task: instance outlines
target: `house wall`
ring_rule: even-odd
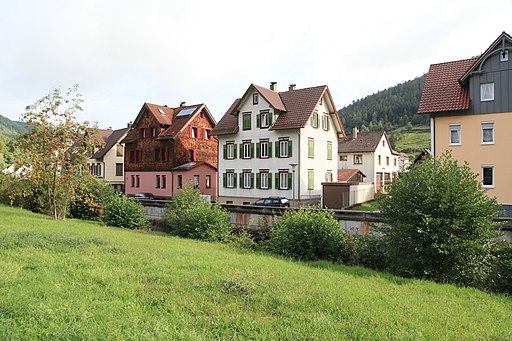
[[[364,153],[338,153],[338,165],[339,169],[358,169],[366,175],[365,181],[373,183],[375,182],[375,157],[373,152],[368,152]],[[354,164],[354,155],[363,155],[363,160],[362,164]],[[347,161],[341,161],[341,156],[347,155]]]
[[[375,151],[374,157],[375,173],[375,189],[382,188],[385,184],[385,178],[384,174],[389,174],[389,179],[392,179],[400,169],[397,155],[393,155],[392,150],[385,136],[383,135]],[[382,179],[380,186],[376,183],[377,179],[377,173],[383,174]],[[389,163],[388,165],[385,158],[389,158]],[[378,162],[379,156],[381,157],[381,163]]]
[[[199,184],[198,189],[200,190],[201,194],[209,196],[211,200],[217,200],[217,172],[211,167],[207,165],[203,164],[186,171],[172,171],[172,180],[171,184],[174,194],[179,190],[178,176],[181,175],[183,180],[183,186],[185,186],[189,183],[194,183],[194,176],[199,176]],[[206,177],[210,175],[210,187],[206,187]]]
[[[122,185],[124,182],[124,174],[119,175],[116,175],[116,163],[124,164],[124,146],[120,143],[120,151],[122,151],[120,156],[117,155],[117,148],[118,144],[116,144],[104,155],[103,160],[105,165],[104,180],[113,185]],[[124,173],[124,168],[122,172]]]
[[[126,171],[124,176],[125,182],[125,193],[128,195],[133,195],[139,193],[150,193],[157,197],[167,198],[172,196],[172,173],[169,171],[150,171],[146,172],[134,171]],[[157,182],[156,177],[158,175],[166,177],[166,184],[165,188],[157,188],[156,185]],[[139,186],[137,187],[136,183],[132,187],[132,176],[139,177]]]
[[[508,157],[510,146],[512,146],[512,135],[509,128],[512,127],[512,111],[507,113],[466,115],[445,117],[437,117],[433,120],[435,127],[435,155],[439,156],[446,150],[451,150],[454,158],[461,164],[465,161],[468,162],[473,172],[479,175],[478,179],[482,180],[482,166],[494,166],[494,188],[488,189],[488,194],[497,198],[498,202],[502,204],[511,205],[512,201],[512,158]],[[482,144],[482,122],[494,122],[494,144]],[[450,135],[449,124],[461,124],[461,145],[450,145]]]

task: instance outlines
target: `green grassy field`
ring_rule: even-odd
[[[398,138],[394,144],[393,143],[393,148],[398,151],[408,154],[411,161],[422,151],[430,148],[430,130],[429,126],[416,126],[411,129],[408,129],[404,127],[400,128],[389,133],[391,135],[398,133]]]
[[[306,263],[296,262],[269,255],[235,249],[227,245],[190,241],[159,234],[111,228],[74,220],[54,222],[45,217],[0,205],[0,339],[153,339],[191,340],[214,339],[280,339],[421,340],[444,339],[472,340],[512,338],[512,298],[464,288],[396,277],[356,267],[349,267],[322,262]]]

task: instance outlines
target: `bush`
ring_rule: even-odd
[[[497,242],[494,249],[493,254],[493,264],[491,273],[489,277],[488,288],[493,291],[505,293],[512,295],[512,244],[508,242]]]
[[[105,207],[103,218],[103,222],[110,226],[130,228],[131,229],[137,229],[147,227],[148,221],[144,215],[143,206],[138,202],[134,200],[130,200],[124,195],[116,195]]]
[[[75,191],[75,195],[70,204],[69,211],[69,216],[73,218],[88,220],[101,220],[105,207],[115,195],[115,193],[111,185],[100,179],[99,179],[88,173],[83,175],[83,177]]]
[[[339,223],[333,216],[332,212],[323,210],[307,209],[302,209],[298,210],[291,210],[284,213],[282,220],[276,223],[271,231],[271,235],[270,246],[273,251],[286,256],[309,261],[322,259],[336,261],[346,261],[346,235],[345,231],[341,229]]]
[[[411,168],[408,172],[401,174],[390,186],[388,194],[381,202],[381,212],[387,223],[382,229],[389,247],[390,263],[397,274],[468,285],[480,286],[486,278],[490,267],[491,238],[495,236],[499,225],[494,220],[497,215],[499,206],[494,198],[490,198],[481,190],[479,181],[466,162],[461,168],[448,152],[439,158],[428,160]]]
[[[387,247],[382,237],[369,234],[368,235],[354,236],[352,240],[352,250],[351,263],[368,268],[381,271],[388,269],[388,260]]]
[[[191,185],[187,185],[177,193],[166,207],[165,221],[173,233],[181,237],[214,241],[222,241],[226,239],[229,234],[231,229],[231,225],[228,213],[219,206],[213,205],[202,198],[199,191]]]

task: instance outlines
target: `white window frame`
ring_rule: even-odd
[[[264,112],[260,113],[260,128],[268,128],[269,126],[269,112]]]
[[[250,189],[251,187],[251,177],[252,173],[250,172],[243,172],[243,188],[246,189]]]
[[[283,190],[287,190],[288,188],[288,176],[289,172],[279,172],[279,189]]]
[[[322,126],[323,130],[328,131],[329,126],[328,119],[328,114],[323,114],[322,117]]]
[[[267,172],[261,172],[260,175],[260,188],[262,189],[266,189],[270,188],[268,186],[269,173]]]
[[[480,86],[480,98],[481,102],[492,101],[494,101],[494,82],[490,82],[486,83],[481,83]]]
[[[192,127],[191,130],[191,138],[195,138],[194,139],[198,138],[198,128],[196,127]]]
[[[492,165],[483,165],[482,167],[482,171],[481,176],[482,174],[482,180],[481,185],[482,183],[482,188],[494,188],[495,186],[495,177],[494,166]],[[492,171],[492,184],[489,184],[485,185],[484,182],[484,169],[491,169]]]
[[[269,158],[269,142],[267,141],[260,141],[260,158]]]
[[[462,143],[462,128],[461,124],[450,124],[449,127],[449,145],[452,146],[461,145]],[[458,130],[458,142],[453,142],[452,139],[452,132],[457,132]]]
[[[234,159],[234,155],[235,145],[234,143],[227,143],[226,146],[226,158],[229,159]]]
[[[279,156],[280,158],[284,158],[288,157],[288,145],[289,147],[288,141],[290,140],[286,139],[282,139],[284,140],[279,140]]]
[[[483,122],[481,123],[482,129],[482,144],[494,144],[494,122]],[[491,140],[489,141],[485,141],[484,138],[484,131],[487,130],[491,130]]]
[[[318,128],[319,122],[318,112],[314,112],[313,114],[312,125],[313,128]]]
[[[229,188],[234,188],[234,184],[235,174],[234,172],[227,172],[226,181],[226,187]]]
[[[353,157],[353,163],[357,165],[362,165],[363,163],[363,155],[361,154],[355,154]],[[356,162],[357,161],[359,162]]]
[[[326,176],[327,182],[333,182],[333,174],[331,170],[329,170],[326,172]]]
[[[250,159],[251,157],[251,143],[249,142],[244,142],[242,143],[243,147],[243,159]]]

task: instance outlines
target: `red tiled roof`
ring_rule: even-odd
[[[149,111],[153,114],[160,124],[169,125],[173,124],[172,119],[175,113],[175,109],[166,106],[162,106],[149,103],[145,103],[145,104]],[[163,112],[164,114],[161,113]]]
[[[355,176],[356,174],[361,173],[363,177],[365,177],[367,176],[358,169],[339,169],[338,172],[338,182],[348,182],[351,178]]]
[[[159,134],[158,139],[167,138],[174,138],[188,123],[198,111],[202,110],[205,104],[199,104],[201,105],[196,105],[179,107],[174,109],[174,115],[172,118],[172,125],[164,130],[163,132]],[[192,114],[184,116],[178,116],[181,111],[185,109],[192,109],[195,108],[194,112]]]
[[[473,58],[464,60],[431,65],[426,79],[421,100],[418,109],[418,114],[470,109],[470,104],[469,89],[463,86],[459,81],[464,74],[471,68],[478,58]]]

